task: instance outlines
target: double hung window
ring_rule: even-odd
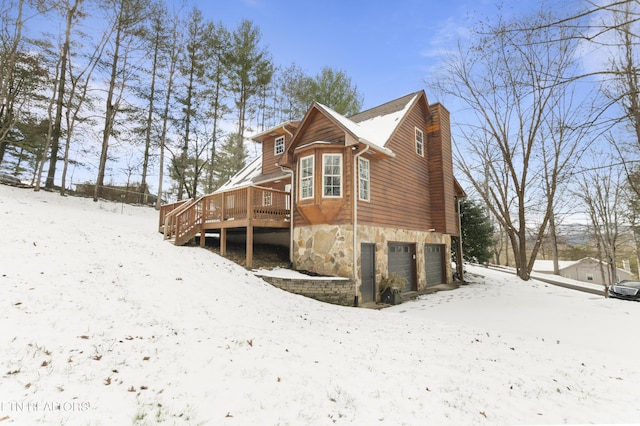
[[[342,154],[323,154],[323,197],[342,197]]]
[[[285,140],[284,136],[281,136],[275,139],[274,148],[274,155],[279,155],[283,153],[284,152],[285,144]]]
[[[421,156],[424,156],[424,136],[423,132],[419,129],[415,127],[415,137],[416,153]]]
[[[359,158],[359,164],[358,168],[359,178],[359,200],[370,201],[370,165],[369,160],[363,158]]]
[[[313,198],[314,194],[314,156],[308,156],[300,159],[300,189],[301,187],[300,196],[301,199],[308,199]]]

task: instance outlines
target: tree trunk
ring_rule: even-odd
[[[143,204],[147,204],[148,200],[147,181],[147,176],[149,160],[151,140],[151,132],[152,128],[153,114],[157,68],[160,38],[160,31],[157,30],[154,45],[154,51],[152,67],[152,77],[149,98],[150,96],[146,126],[145,145],[141,180],[142,202]]]
[[[53,128],[51,146],[51,154],[47,178],[45,184],[45,188],[50,189],[54,188],[54,183],[61,132],[62,112],[64,105],[64,96],[66,81],[66,76],[67,60],[70,49],[70,34],[74,16],[76,12],[79,3],[77,0],[73,7],[67,13],[67,18],[65,32],[65,39],[62,52],[60,73],[57,94],[56,111]]]
[[[114,94],[117,76],[117,68],[119,60],[119,52],[123,28],[122,25],[123,5],[121,4],[116,25],[116,36],[114,44],[114,53],[112,61],[111,73],[106,103],[106,110],[104,127],[103,132],[103,138],[99,163],[98,174],[95,185],[93,201],[96,203],[101,195],[104,182],[110,137],[113,129],[116,111],[113,101]]]
[[[557,237],[555,223],[555,214],[552,212],[549,219],[549,230],[551,241],[551,245],[553,264],[553,272],[555,275],[559,275],[559,263],[558,254]]]

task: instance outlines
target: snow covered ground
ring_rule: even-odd
[[[329,305],[278,290],[242,268],[204,249],[172,246],[157,232],[157,213],[152,209],[67,197],[0,185],[0,217],[2,221],[0,252],[0,424],[70,424],[91,425],[156,424],[273,425],[390,424],[492,424],[640,423],[640,303],[606,299],[533,281],[523,282],[509,274],[470,266],[472,283],[453,291],[436,293],[382,311]]]

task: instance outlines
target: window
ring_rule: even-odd
[[[270,192],[265,192],[267,191],[263,192],[263,206],[271,206],[272,204],[272,193]]]
[[[416,153],[421,156],[424,156],[424,136],[423,132],[419,129],[415,127],[415,137],[416,149]]]
[[[301,158],[300,163],[300,188],[301,186],[300,197],[302,199],[306,199],[313,198],[314,194],[313,188],[314,176],[314,156],[309,156]]]
[[[342,181],[342,154],[323,154],[323,197],[341,197]]]
[[[285,144],[285,140],[284,136],[281,136],[275,139],[274,150],[274,155],[279,155],[283,153],[284,151]]]
[[[590,273],[586,274],[586,277],[587,281],[593,281],[594,279],[593,274],[588,274]]]
[[[359,196],[360,200],[370,201],[370,164],[368,159],[359,158]]]

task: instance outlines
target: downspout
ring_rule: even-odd
[[[353,177],[353,250],[353,266],[354,288],[354,306],[358,307],[358,290],[357,267],[357,261],[356,257],[357,249],[357,223],[358,209],[359,189],[357,185],[359,173],[358,164],[358,158],[363,154],[369,150],[369,146],[365,144],[365,149],[355,154],[354,156],[352,173]]]
[[[462,249],[463,245],[462,236],[462,229],[461,218],[462,214],[461,209],[461,201],[460,197],[456,197],[457,204],[458,228],[459,237],[458,238],[458,246],[456,252],[457,253],[456,266],[457,271],[460,281],[464,283],[464,273],[463,256]]]

